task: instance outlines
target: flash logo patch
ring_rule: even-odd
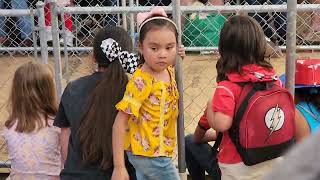
[[[281,108],[280,109],[278,104],[277,103],[276,107],[270,109],[266,114],[265,119],[265,123],[267,127],[270,131],[269,135],[265,141],[265,142],[268,141],[268,140],[272,134],[272,133],[281,129],[284,123],[285,118],[284,117],[284,113]]]

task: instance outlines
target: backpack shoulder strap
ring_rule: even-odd
[[[244,89],[246,85],[252,85],[252,87],[250,91],[246,94],[245,93],[244,98],[241,103],[238,107],[237,111],[236,111],[234,116],[232,125],[230,129],[229,128],[229,133],[230,137],[236,148],[239,153],[243,153],[243,149],[240,144],[239,139],[237,132],[239,130],[240,126],[240,122],[245,112],[249,102],[250,98],[258,91],[265,90],[272,86],[273,83],[265,82],[259,82],[255,83],[246,83],[243,87]],[[243,93],[243,88],[242,91],[241,93]]]
[[[239,106],[238,110],[236,112],[234,117],[233,122],[232,128],[239,128],[239,124],[246,109],[247,108],[249,99],[258,91],[265,90],[273,84],[274,83],[262,82],[258,82],[256,83],[244,83],[242,87],[245,88],[246,85],[248,85],[252,84],[252,89],[247,93]]]
[[[218,152],[219,147],[222,141],[223,135],[223,133],[221,132],[217,132],[218,134],[217,133],[217,138],[212,148],[214,150],[212,151]],[[247,82],[241,82],[237,83],[234,83],[240,86],[242,88],[248,84],[250,83]],[[253,94],[249,97],[247,98],[250,99],[250,98]],[[225,88],[224,86],[223,88]]]
[[[212,148],[213,150],[217,152],[222,141],[223,135],[223,133],[222,132],[218,132],[216,141],[215,142]]]

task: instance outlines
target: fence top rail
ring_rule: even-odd
[[[151,10],[152,6],[109,6],[103,6],[105,7],[99,6],[94,6],[92,7],[60,7],[58,8],[58,12],[61,12],[62,9],[65,13],[66,12],[74,14],[86,14],[109,13],[133,13],[146,12]],[[172,12],[172,7],[170,6],[165,6],[163,7],[166,12]]]
[[[270,10],[277,12],[287,12],[287,4],[282,5],[236,5],[214,6],[204,6],[200,7],[190,6],[180,6],[181,12],[184,13],[191,13],[195,12],[202,13],[214,13],[212,12],[221,13],[247,12],[257,12],[255,13],[264,12],[270,12]],[[150,10],[153,6],[130,6],[120,7],[116,6],[102,7],[92,6],[94,7],[59,7],[58,12],[62,11],[67,12],[74,14],[87,14],[108,13],[132,13],[145,12]],[[33,15],[37,15],[36,11],[32,9],[0,9],[0,16],[10,16],[14,17],[21,16]],[[301,12],[320,11],[320,4],[297,4],[297,11]],[[172,12],[172,6],[165,6],[164,9],[168,12]]]
[[[0,9],[0,17],[3,16],[9,16],[13,17],[24,16],[34,15],[36,16],[37,14],[35,9]]]
[[[213,6],[203,6],[199,7],[195,6],[180,6],[181,13],[191,13],[195,12],[202,13],[224,13],[247,12],[253,12],[257,13],[264,12],[270,12],[271,9],[274,12],[287,12],[287,4],[281,5],[235,5]],[[58,8],[58,12],[64,11],[73,14],[89,14],[106,13],[104,14],[111,13],[132,13],[145,12],[150,10],[153,6],[126,6],[122,7],[116,6],[103,7],[96,6],[92,7],[62,7]],[[303,12],[320,11],[320,4],[297,4],[297,12]],[[164,9],[168,12],[172,12],[173,9],[172,6],[165,6]]]

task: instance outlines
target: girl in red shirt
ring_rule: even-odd
[[[220,151],[218,155],[218,160],[222,176],[222,180],[252,180],[258,180],[270,169],[272,165],[278,158],[260,163],[252,166],[245,166],[231,139],[228,132],[233,122],[233,118],[235,113],[236,103],[243,88],[236,83],[273,81],[277,78],[271,63],[264,58],[266,50],[266,40],[262,29],[258,23],[252,18],[248,16],[240,16],[232,17],[226,22],[221,31],[219,45],[219,52],[221,56],[216,65],[218,75],[217,80],[218,86],[215,91],[212,100],[208,101],[207,114],[209,126],[219,132],[223,132],[223,138],[220,147]]]

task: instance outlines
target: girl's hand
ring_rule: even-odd
[[[114,169],[112,175],[111,180],[129,180],[129,176],[127,171],[125,167],[114,167]]]
[[[178,50],[178,53],[182,60],[185,58],[186,54],[185,53],[185,49],[183,45],[181,45]]]

